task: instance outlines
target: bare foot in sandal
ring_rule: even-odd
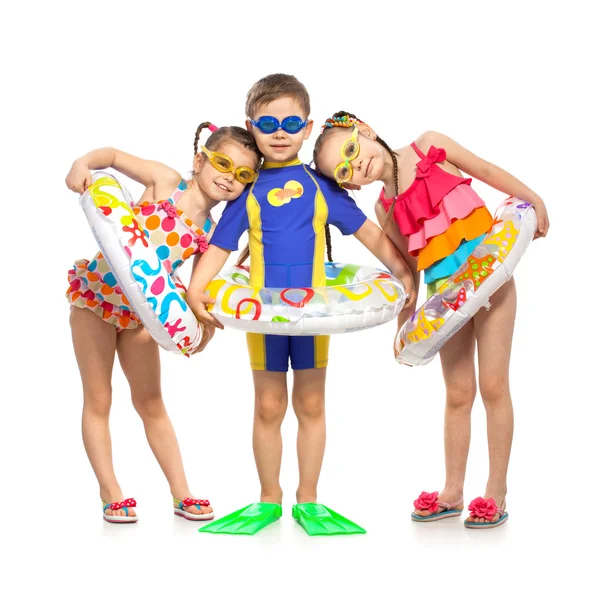
[[[183,498],[183,500],[180,500],[173,496],[174,513],[177,515],[187,519],[196,521],[201,520],[210,520],[214,518],[213,510],[208,500],[191,498],[191,494]]]
[[[127,523],[136,522],[138,518],[134,509],[138,505],[133,497],[115,502],[110,502],[103,499],[103,517],[107,522],[114,523]],[[122,494],[118,496],[122,498]]]
[[[412,520],[420,522],[428,521],[432,521],[459,516],[464,508],[464,506],[461,490],[444,489],[440,495],[436,492],[431,493],[423,492],[414,502],[415,511],[411,515]]]
[[[495,496],[490,496],[486,498],[480,497],[474,499],[469,505],[470,516],[464,522],[465,527],[470,528],[489,528],[501,525],[505,522],[507,518],[505,494],[498,494]],[[500,504],[497,503],[500,499]]]

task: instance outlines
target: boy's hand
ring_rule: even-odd
[[[90,171],[86,164],[82,163],[77,160],[73,164],[65,180],[67,187],[72,191],[83,194],[92,182],[92,176]]]

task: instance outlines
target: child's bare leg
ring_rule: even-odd
[[[143,327],[120,332],[117,342],[117,350],[121,366],[130,386],[132,402],[143,422],[148,442],[169,484],[172,495],[176,498],[182,500],[187,497],[192,497],[185,474],[181,455],[175,432],[163,402],[160,383],[160,363],[158,346]],[[205,513],[212,512],[212,508],[191,506],[184,509],[191,513]]]
[[[509,384],[509,365],[516,309],[516,289],[513,278],[498,290],[491,299],[492,308],[489,312],[482,310],[475,316],[475,332],[477,340],[479,367],[479,385],[482,398],[486,411],[490,470],[484,498],[494,498],[499,507],[504,500],[507,490],[507,473],[513,435],[513,410]],[[491,521],[496,522],[500,516],[498,512]],[[475,518],[476,522],[486,520]]]
[[[282,372],[262,371],[254,370],[253,374],[255,390],[255,408],[253,432],[253,445],[254,455],[261,486],[261,502],[267,502],[282,503],[282,491],[279,480],[282,456],[282,448],[281,425],[287,409],[288,399],[286,373]]]
[[[115,327],[104,321],[90,310],[72,307],[70,317],[73,345],[83,385],[84,401],[82,420],[82,431],[84,446],[92,467],[99,483],[101,498],[107,502],[116,502],[124,500],[123,494],[115,476],[112,458],[112,447],[109,426],[109,416],[112,399],[112,389],[111,382],[117,336]],[[125,510],[114,511],[107,508],[106,514],[110,516],[125,516]],[[135,516],[134,509],[128,509],[129,516]]]
[[[475,340],[473,322],[469,322],[448,341],[440,351],[442,367],[446,388],[446,403],[444,427],[444,436],[446,475],[446,483],[439,497],[440,502],[453,503],[462,496],[471,434],[471,412],[476,393],[476,378],[474,362]],[[433,513],[429,511],[415,510],[416,515],[427,516]],[[460,510],[464,507],[460,503],[456,508]]]
[[[309,502],[316,502],[317,496],[317,486],[322,465],[326,442],[325,395],[326,368],[314,368],[316,369],[295,370],[292,397],[293,407],[299,423],[297,442],[297,448],[299,467],[299,486],[297,490],[297,499],[298,503]]]

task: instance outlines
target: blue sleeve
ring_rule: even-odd
[[[366,215],[358,207],[347,191],[331,180],[322,176],[317,176],[317,180],[326,201],[328,208],[328,224],[332,224],[340,230],[343,235],[352,235],[364,224],[367,219]]]
[[[250,189],[244,191],[238,199],[228,202],[226,207],[222,214],[210,241],[210,245],[214,245],[226,250],[234,251],[238,250],[238,243],[241,236],[249,227],[249,223],[246,205],[247,197]]]

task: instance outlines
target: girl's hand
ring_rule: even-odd
[[[547,210],[543,201],[539,199],[539,201],[533,204],[536,213],[537,221],[537,230],[534,236],[533,240],[546,236],[549,228],[549,220]]]
[[[65,180],[67,187],[72,191],[83,194],[92,182],[92,176],[87,164],[81,162],[76,160],[73,164]]]
[[[405,294],[406,298],[404,306],[402,310],[403,313],[409,310],[412,315],[416,302],[417,296],[417,292],[415,288],[413,276],[412,272],[409,271],[403,275],[398,277],[404,289]]]
[[[401,329],[402,328],[399,328],[395,337],[394,338],[393,351],[395,360],[397,360],[399,353],[396,346],[396,340]],[[412,365],[402,362],[404,363],[399,363],[407,366],[412,367]]]
[[[393,349],[394,357],[396,360],[399,354],[398,349],[397,351],[396,340],[397,338],[401,329],[401,327],[399,327],[393,340]]]
[[[213,304],[217,301],[204,293],[199,293],[194,299],[190,306],[198,320],[202,323],[205,328],[213,328],[213,332],[214,334],[214,328],[224,329],[223,325],[214,317],[209,313],[206,307],[207,304]],[[190,300],[188,290],[188,304]]]
[[[202,338],[200,343],[196,350],[191,354],[195,354],[203,351],[207,345],[213,337],[215,332],[215,327],[208,325],[204,325]]]
[[[401,281],[404,287],[406,295],[406,301],[403,310],[407,310],[409,308],[414,309],[416,302],[416,298],[417,296],[413,281],[412,274],[408,274],[407,276],[402,278]]]

